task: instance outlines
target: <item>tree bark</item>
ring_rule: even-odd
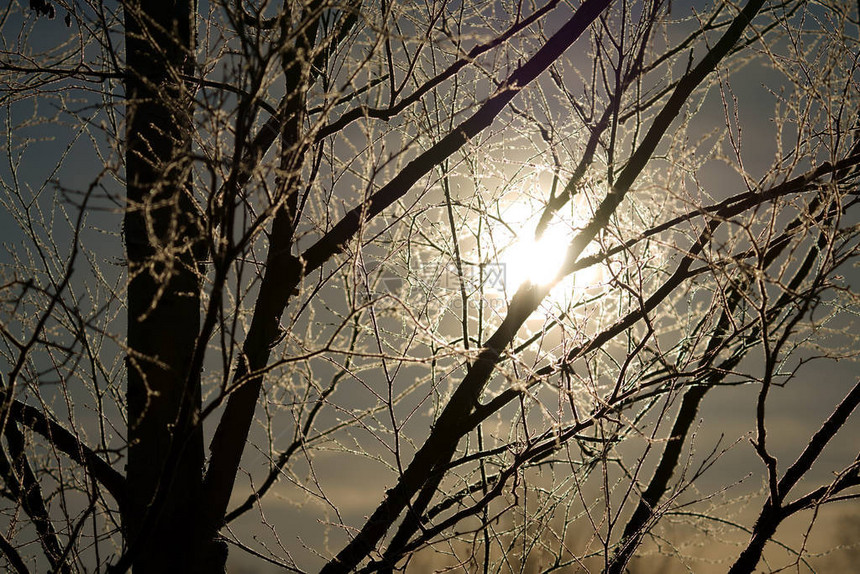
[[[127,61],[126,80],[126,165],[127,203],[123,228],[128,262],[128,456],[127,473],[128,503],[124,516],[125,551],[135,573],[223,571],[223,558],[204,559],[189,535],[193,532],[204,461],[202,431],[197,421],[200,409],[200,373],[188,371],[200,324],[200,286],[198,264],[202,242],[195,209],[190,196],[191,99],[180,77],[193,67],[195,3],[191,0],[157,3],[134,0],[125,5]]]

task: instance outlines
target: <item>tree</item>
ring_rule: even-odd
[[[291,571],[368,572],[458,566],[470,571],[585,569],[624,573],[665,539],[671,562],[688,562],[668,525],[680,519],[700,530],[732,527],[749,534],[719,568],[752,573],[768,548],[779,547],[778,528],[800,515],[811,530],[823,508],[856,498],[860,456],[822,458],[860,400],[860,383],[830,382],[842,399],[816,401],[801,426],[806,444],[783,441],[776,396],[802,396],[804,380],[837,377],[832,362],[856,359],[857,180],[860,149],[857,8],[846,3],[767,2],[684,6],[663,1],[429,2],[339,0],[159,4],[60,1],[10,5],[3,13],[2,97],[8,161],[3,170],[4,231],[2,433],[3,528],[0,547],[9,569],[224,572],[228,546]],[[701,444],[698,435],[721,421],[700,418],[706,396],[726,393],[749,406],[749,445]],[[747,447],[759,458],[744,471],[762,473],[756,515],[736,519],[714,500],[746,492],[719,468],[725,458]],[[265,516],[279,491],[326,533],[285,544]],[[362,487],[372,506],[352,514],[333,487],[358,475],[358,460],[373,464],[379,483]],[[254,512],[278,549],[250,541],[262,531],[233,527]],[[776,561],[808,564],[808,533]],[[697,491],[714,474],[723,486]]]

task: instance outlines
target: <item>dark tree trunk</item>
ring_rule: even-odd
[[[215,568],[204,555],[213,553],[211,547],[203,550],[191,538],[202,481],[203,453],[202,433],[197,420],[200,409],[200,373],[188,371],[200,324],[200,284],[198,266],[201,236],[190,187],[191,100],[180,74],[192,70],[195,38],[193,0],[160,3],[134,0],[125,5],[127,61],[126,78],[127,111],[126,154],[127,201],[124,226],[128,265],[128,455],[127,474],[129,503],[124,518],[126,553],[135,573],[211,571],[223,570],[223,559],[215,558]]]

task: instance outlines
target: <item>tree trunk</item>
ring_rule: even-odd
[[[128,455],[127,474],[129,503],[123,519],[127,554],[135,573],[213,571],[223,570],[222,552],[202,551],[191,538],[202,481],[203,441],[198,419],[200,408],[200,372],[188,372],[200,325],[199,251],[203,244],[191,192],[190,150],[192,101],[179,74],[193,70],[195,5],[192,0],[157,3],[134,0],[125,5],[127,59],[126,78],[126,159],[127,203],[124,226],[128,265]]]

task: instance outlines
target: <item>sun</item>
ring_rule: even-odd
[[[504,266],[506,283],[506,287],[511,291],[515,292],[520,286],[528,281],[537,285],[547,285],[555,279],[564,262],[567,249],[571,237],[560,228],[556,226],[543,234],[539,239],[535,239],[534,228],[519,235],[504,251],[501,256],[501,262]]]
[[[509,295],[514,293],[526,282],[543,286],[553,283],[562,267],[571,241],[587,221],[573,218],[569,212],[557,215],[539,238],[534,237],[541,210],[532,208],[527,202],[517,202],[504,212],[506,235],[499,253],[499,262],[503,265],[505,276],[505,290]],[[592,266],[560,279],[550,292],[550,298],[559,304],[563,300],[570,301],[575,294],[594,289],[601,281],[602,274],[598,266]]]

